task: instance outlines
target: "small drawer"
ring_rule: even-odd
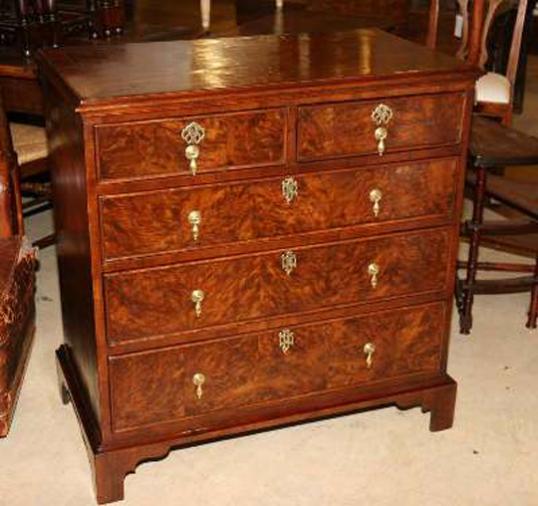
[[[111,344],[172,334],[263,318],[398,296],[446,290],[450,233],[446,228],[414,233],[296,248],[292,250],[281,250],[252,255],[178,264],[171,266],[110,274],[105,276],[104,283],[108,340]]]
[[[263,179],[253,182],[244,182],[185,189],[174,189],[101,197],[100,202],[104,260],[200,248],[271,237],[286,236],[326,229],[417,218],[451,218],[453,213],[458,162],[455,158],[434,161],[366,168],[359,168]]]
[[[461,140],[465,101],[465,95],[461,93],[390,98],[382,101],[366,101],[306,106],[299,108],[298,129],[298,160],[304,161],[373,154],[378,152],[382,154],[406,150],[458,144]]]
[[[102,126],[96,127],[96,133],[98,156],[99,177],[104,180],[121,179],[134,179],[179,174],[181,175],[260,166],[285,164],[286,112],[282,109],[258,111],[130,123]]]
[[[441,367],[441,353],[447,317],[444,303],[439,302],[425,305],[362,316],[272,330],[260,334],[226,339],[215,342],[180,346],[110,358],[110,382],[113,428],[117,432],[170,422],[221,410],[297,397],[329,389],[359,386],[420,374],[435,374]]]

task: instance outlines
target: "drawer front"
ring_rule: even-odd
[[[285,110],[277,110],[250,112],[202,117],[175,119],[97,127],[96,132],[98,148],[99,174],[101,179],[131,179],[178,174],[191,174],[191,161],[187,157],[186,149],[189,145],[196,146],[199,155],[195,158],[196,172],[209,172],[224,169],[231,169],[278,164],[283,164],[285,159],[286,117]],[[203,139],[201,135],[188,137],[185,130],[186,141],[182,136],[184,129],[193,122],[203,129]]]
[[[253,401],[253,386],[250,380],[257,355],[257,343],[254,338],[227,339],[225,342],[194,346],[169,348],[157,351],[144,352],[110,359],[111,396],[113,424],[115,430],[123,430],[133,427],[174,420],[203,412],[237,406]]]
[[[118,196],[102,197],[101,202],[102,229],[104,259],[112,259],[252,240],[369,223],[425,217],[451,217],[455,200],[455,178],[458,161],[453,158],[428,162],[316,173],[264,179],[254,182],[210,186],[196,189],[175,189]],[[284,181],[294,181],[297,195],[288,203],[283,185]]]
[[[111,405],[114,431],[120,431],[183,419],[211,412],[264,402],[286,399],[331,389],[358,386],[419,374],[436,373],[441,367],[444,332],[447,317],[444,303],[439,302],[425,305],[327,322],[297,326],[287,329],[277,329],[257,335],[226,339],[213,343],[182,346],[110,358]],[[374,351],[365,354],[365,347]]]
[[[302,107],[299,111],[298,128],[298,160],[303,161],[359,155],[373,154],[378,152],[379,141],[374,133],[379,126],[386,128],[385,153],[436,146],[458,144],[461,140],[465,95],[458,93],[447,94],[403,97],[383,100],[382,104],[389,107],[391,112],[387,115],[379,114],[379,122],[373,121],[372,114],[382,102],[376,101],[355,102]]]
[[[290,251],[280,250],[262,254],[183,264],[167,267],[105,275],[105,291],[108,339],[111,343],[171,334],[229,323],[312,310],[319,308],[422,292],[444,290],[446,285],[449,236],[448,230],[442,229],[417,233],[343,242],[330,245],[303,247]]]

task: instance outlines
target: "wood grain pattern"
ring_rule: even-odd
[[[139,339],[234,322],[311,310],[319,308],[441,289],[446,283],[448,234],[446,229],[438,229],[413,234],[344,242],[331,245],[305,247],[294,250],[297,257],[297,268],[289,277],[281,268],[282,251],[210,261],[189,263],[166,267],[114,274],[105,277],[105,296],[107,308],[107,332],[110,343]],[[203,290],[205,294],[201,317],[196,317],[191,295],[195,289]],[[377,263],[380,268],[378,287],[372,288],[367,266],[373,262]]]
[[[288,236],[311,231],[371,223],[384,223],[391,220],[401,220],[424,216],[451,218],[454,209],[455,195],[446,189],[454,187],[458,160],[447,159],[436,161],[368,168],[354,168],[350,170],[324,171],[312,174],[293,174],[298,186],[298,198],[288,205],[282,194],[282,176],[252,181],[182,189],[174,189],[117,196],[106,196],[101,199],[101,215],[104,258],[109,259],[181,250],[189,248],[194,249],[271,237]],[[202,218],[199,240],[194,241],[187,214],[198,209]],[[369,194],[375,188],[382,192],[379,215],[375,216]]]
[[[254,376],[253,372],[256,368],[257,354],[257,345],[256,340],[244,337],[225,341],[194,346],[186,348],[186,373],[183,384],[183,389],[188,415],[195,415],[217,410],[236,407],[253,402],[256,398],[255,384],[252,380]],[[203,373],[206,379],[202,387],[202,397],[198,398],[193,380],[193,376],[197,373]]]
[[[291,327],[297,341],[285,355],[279,347],[279,329],[263,334],[223,340],[206,344],[178,347],[111,358],[111,381],[114,429],[118,431],[171,421],[212,411],[234,408],[249,404],[298,396],[327,389],[361,385],[381,380],[389,380],[407,375],[436,371],[439,367],[442,337],[446,316],[444,304],[439,303],[316,324]],[[362,349],[368,341],[376,344],[372,367],[368,369]],[[201,398],[197,397],[192,378],[199,371],[206,377]]]
[[[117,360],[110,360],[111,401],[112,405],[113,426],[116,430],[151,423],[156,419],[164,421],[171,420],[185,416],[185,401],[183,395],[176,395],[182,390],[179,386],[185,375],[185,355],[183,349],[172,348],[143,354],[136,354]],[[152,399],[152,403],[147,403],[148,398]],[[139,408],[144,405],[144,409]]]
[[[400,376],[426,370],[435,372],[439,367],[443,324],[446,320],[446,310],[441,303],[424,310],[406,311],[396,311],[379,316],[347,322],[344,329],[332,328],[334,338],[326,360],[329,365],[328,384],[332,387],[339,387],[356,384],[359,382]],[[371,368],[365,367],[364,347],[367,342],[376,345]]]
[[[251,92],[259,88],[278,92],[287,87],[303,88],[313,85],[333,85],[351,81],[356,84],[401,78],[419,81],[430,78],[434,81],[441,81],[444,77],[470,79],[475,78],[476,70],[466,63],[445,55],[431,51],[377,29],[365,29],[337,33],[285,34],[276,37],[266,36],[158,42],[150,44],[134,44],[71,46],[59,50],[44,50],[37,58],[42,68],[52,73],[59,73],[73,95],[83,102],[82,109],[88,110],[98,107],[118,106],[153,100],[157,94],[166,94],[166,100],[182,97],[203,96],[209,98],[225,91]],[[380,97],[386,90],[379,89]]]
[[[381,102],[393,110],[393,117],[388,126],[388,136],[386,142],[386,152],[430,146],[450,144],[456,144],[461,141],[463,109],[466,97],[460,93],[446,94],[392,98],[384,100],[332,104],[303,107],[299,109],[298,130],[298,160],[311,160],[365,154],[377,152],[377,142],[374,135],[376,126],[371,117],[373,111]]]
[[[123,478],[142,460],[166,455],[171,448],[266,428],[392,404],[404,407],[419,406],[432,413],[430,430],[444,430],[452,425],[457,384],[446,374],[450,313],[472,97],[477,72],[465,64],[374,30],[349,33],[228,39],[69,48],[40,53],[38,61],[47,92],[47,121],[53,153],[59,258],[66,344],[58,352],[63,399],[67,390],[80,420],[92,464],[98,501],[107,502],[123,497]],[[209,124],[209,134],[201,145],[200,172],[195,178],[188,173],[179,134],[183,120],[196,118]],[[382,101],[395,109],[384,158],[376,153],[370,107]],[[192,245],[184,211],[195,205],[203,212],[199,243]],[[299,197],[282,209],[280,179],[292,175],[299,183]],[[375,183],[383,193],[379,217],[372,219],[368,192]],[[297,268],[288,276],[282,270],[280,255],[289,249],[297,255]],[[279,349],[279,333],[285,326],[294,333],[294,345],[285,356]],[[197,319],[191,297],[192,289],[205,290],[201,314]],[[377,344],[370,370],[365,366],[364,339]],[[380,267],[378,285],[373,288],[367,265],[375,261]],[[192,376],[199,371],[207,376],[199,400]]]
[[[281,164],[285,161],[284,142],[286,131],[286,115],[282,109],[257,112],[171,119],[161,121],[121,124],[97,128],[96,133],[99,150],[99,176],[104,179],[122,178],[126,179],[182,173],[189,174],[189,162],[185,156],[186,143],[181,137],[182,129],[194,120],[205,129],[205,136],[199,145],[198,173],[212,171],[266,165]]]

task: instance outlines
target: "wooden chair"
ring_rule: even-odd
[[[466,271],[464,277],[456,281],[456,296],[460,319],[460,332],[469,335],[472,325],[472,308],[475,294],[497,294],[530,291],[531,299],[527,322],[527,328],[536,328],[538,308],[538,183],[512,181],[495,173],[495,168],[522,165],[533,165],[538,172],[538,139],[516,131],[491,119],[475,116],[473,120],[470,150],[470,162],[473,170],[468,171],[467,186],[473,193],[473,217],[462,225],[462,235],[469,237],[469,252],[466,262],[458,262],[458,268]],[[491,263],[479,261],[479,250],[481,245],[488,245],[534,258],[534,264],[512,263]],[[495,221],[483,221],[484,209],[491,198],[517,213],[518,218]],[[477,279],[479,271],[515,272],[527,275],[498,279]]]
[[[45,128],[41,126],[11,121],[9,124],[13,147],[18,159],[21,193],[24,198],[22,206],[24,218],[52,208],[52,193],[49,175],[49,163],[47,142]],[[34,241],[33,245],[42,249],[55,243],[55,234],[49,234]]]
[[[8,124],[0,102],[0,437],[6,436],[9,430],[29,356],[35,328],[35,315],[34,296],[36,259],[34,250],[24,237],[24,226],[22,216],[22,208],[18,184],[18,166],[11,142]]]
[[[479,78],[476,84],[476,111],[488,116],[499,118],[504,124],[509,125],[512,119],[514,90],[522,46],[522,42],[525,25],[528,0],[478,0],[474,2],[472,16],[469,12],[469,0],[458,0],[460,12],[463,17],[463,36],[457,55],[484,69],[488,57],[487,44],[488,36],[494,20],[499,13],[506,9],[517,5],[517,11],[510,48],[509,56],[505,75],[494,72],[487,72]],[[430,4],[429,21],[426,43],[430,48],[435,48],[437,43],[440,11],[440,0],[431,0]]]
[[[124,0],[73,0],[59,9],[57,0],[15,0],[11,2],[4,1],[0,5],[1,9],[0,24],[0,44],[5,45],[17,46],[24,56],[28,57],[37,49],[43,47],[58,47],[65,37],[85,35],[90,38],[107,37],[122,33],[125,21]]]
[[[469,250],[467,260],[458,262],[458,268],[465,271],[463,278],[456,279],[456,295],[460,318],[460,332],[468,335],[472,327],[472,309],[475,295],[523,292],[530,291],[531,299],[526,327],[536,328],[538,296],[538,185],[513,181],[499,175],[505,167],[538,164],[538,140],[508,127],[512,120],[514,84],[518,66],[528,0],[519,0],[510,50],[506,76],[489,72],[478,79],[476,87],[476,112],[473,118],[470,146],[470,161],[465,189],[471,195],[473,206],[472,218],[462,224],[462,235],[469,237]],[[477,1],[473,2],[473,14],[470,20],[465,16],[462,41],[458,54],[473,64],[483,67],[487,59],[487,36],[496,13],[514,2],[501,0]],[[492,263],[479,261],[479,252],[483,244],[531,257],[535,263]],[[493,201],[502,204],[506,210],[510,210],[523,218],[511,219],[494,222],[484,222],[484,208]],[[432,48],[436,47],[439,13],[439,0],[431,0],[427,45]],[[500,279],[477,279],[480,271],[516,272],[524,275]],[[460,10],[466,16],[468,10],[468,0],[459,0]]]

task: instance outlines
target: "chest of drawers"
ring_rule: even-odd
[[[445,373],[464,168],[475,72],[465,64],[372,29],[341,34],[246,38],[63,49],[44,52],[38,57],[47,98],[47,125],[51,152],[65,344],[56,353],[63,398],[73,402],[92,461],[98,502],[103,503],[123,498],[123,477],[141,461],[165,455],[171,448],[321,417],[392,404],[430,411],[432,431],[451,427],[457,384]]]

